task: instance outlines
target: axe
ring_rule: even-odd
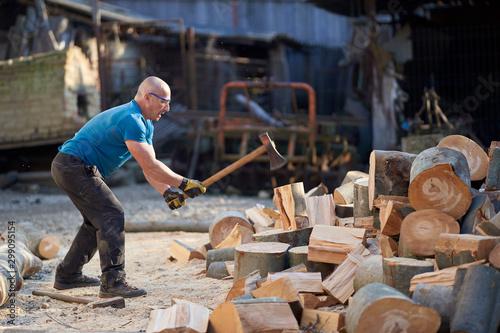
[[[202,182],[202,185],[206,187],[213,184],[241,167],[255,159],[257,157],[267,152],[270,159],[270,171],[275,170],[280,168],[284,166],[288,161],[277,151],[274,143],[266,132],[259,135],[259,137],[263,145],[226,167]],[[184,195],[184,200],[188,197],[185,193]]]

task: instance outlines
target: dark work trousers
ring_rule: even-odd
[[[70,198],[83,217],[83,222],[71,245],[69,250],[59,267],[64,273],[69,275],[81,272],[83,266],[91,260],[98,249],[102,274],[100,278],[103,286],[108,287],[113,286],[116,281],[125,279],[125,245],[124,214],[122,206],[106,184],[97,167],[86,164],[79,157],[59,152],[54,159],[51,166],[52,177],[56,183]]]

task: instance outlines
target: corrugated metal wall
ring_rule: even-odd
[[[288,35],[299,42],[310,45],[318,45],[334,47],[348,42],[351,35],[351,29],[348,18],[328,12],[302,0],[240,0],[236,1],[226,0],[217,1],[203,0],[146,0],[142,1],[130,0],[106,0],[106,2],[133,10],[139,13],[159,19],[174,19],[183,18],[186,26],[202,26],[218,28],[229,28],[234,27],[236,22],[238,28],[252,32],[276,32]],[[237,12],[234,11],[233,3],[237,4]]]

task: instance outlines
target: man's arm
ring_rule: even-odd
[[[162,196],[166,190],[171,186],[175,187],[179,187],[183,179],[183,176],[179,175],[171,170],[171,169],[161,162],[157,160],[153,146],[143,142],[139,142],[131,140],[124,140],[127,146],[132,155],[140,165],[147,180]]]

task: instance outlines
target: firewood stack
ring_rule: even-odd
[[[334,332],[341,330],[348,332],[497,332],[500,323],[500,142],[493,142],[487,154],[473,141],[463,136],[453,135],[443,139],[439,144],[416,155],[395,151],[372,151],[368,174],[357,171],[348,172],[341,186],[330,193],[312,190],[305,194],[302,182],[274,188],[277,211],[258,205],[247,210],[245,216],[232,212],[214,220],[209,244],[205,245],[208,271],[215,263],[225,272],[216,276],[233,277],[234,281],[225,301],[212,311],[204,332],[258,332],[262,331],[297,332],[303,331]]]

